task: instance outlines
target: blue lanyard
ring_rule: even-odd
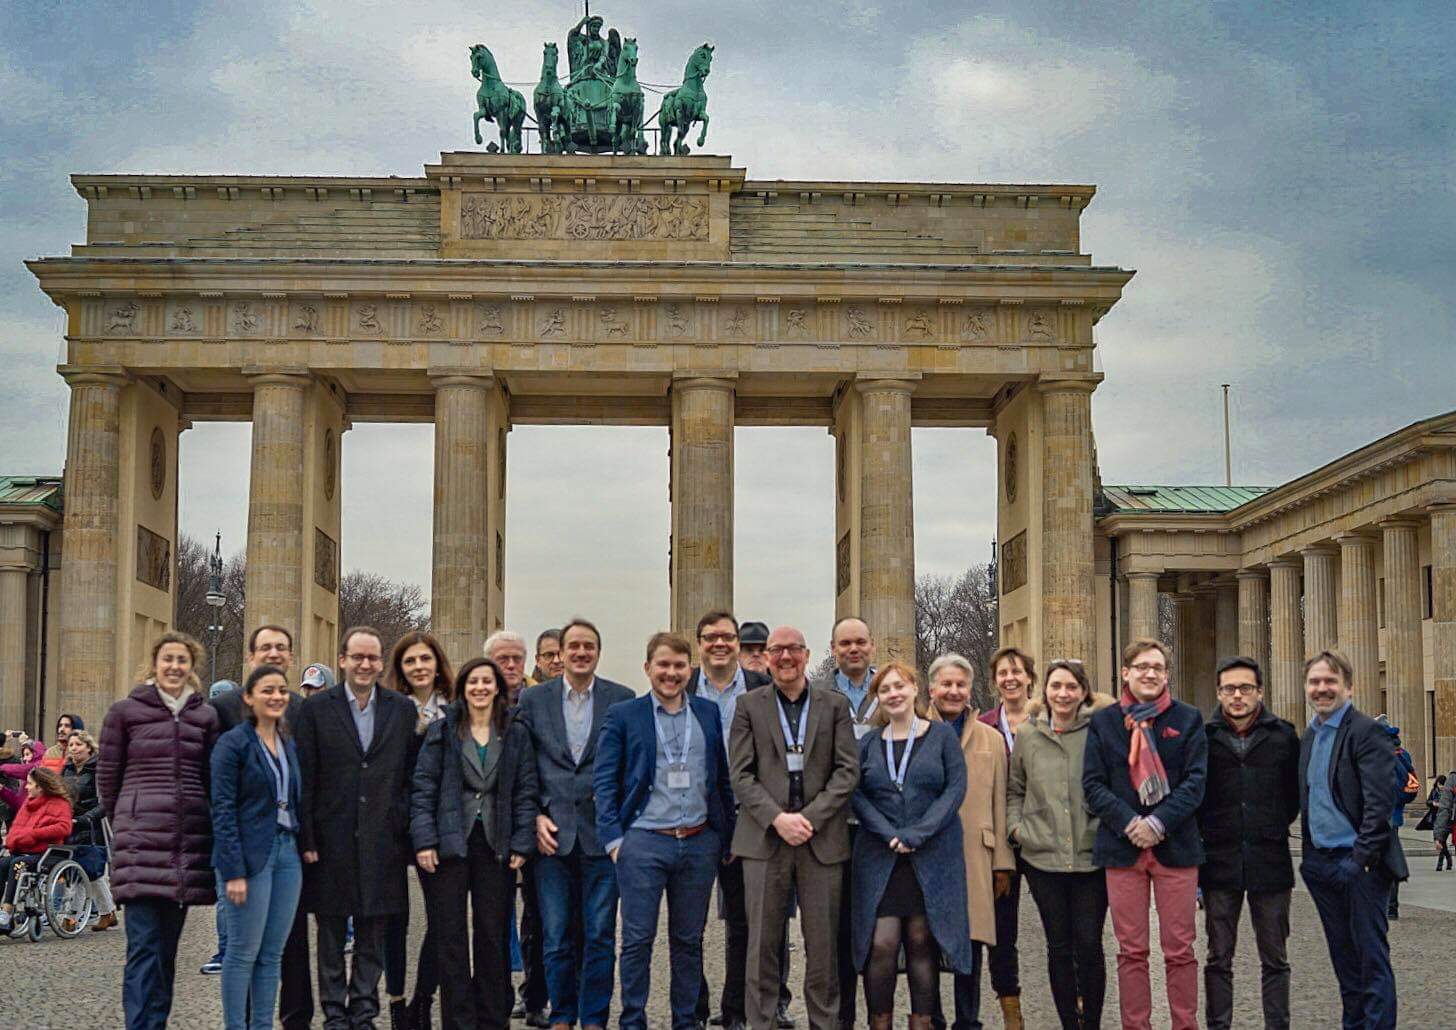
[[[910,759],[918,727],[918,720],[912,716],[912,721],[904,752],[897,769],[893,759],[893,741],[888,731],[885,737],[885,744],[887,768],[893,782],[897,789],[903,789]]]
[[[686,724],[683,735],[681,757],[675,760],[665,736],[658,718],[657,708],[654,703],[653,721],[658,740],[662,747],[669,765],[681,767],[686,766],[690,747],[694,717],[690,710],[687,699],[683,697],[684,707],[680,710],[686,713]]]
[[[803,706],[798,720],[797,733],[791,736],[790,726],[781,699],[775,698],[776,705],[786,745],[789,751],[802,751],[806,731],[810,700],[806,690],[806,694]]]

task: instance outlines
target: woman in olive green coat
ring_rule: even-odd
[[[1115,702],[1110,696],[1094,694],[1081,662],[1054,661],[1046,671],[1042,696],[1031,704],[1027,720],[1018,728],[1012,754],[1007,796],[1007,833],[1019,847],[1023,869],[1045,930],[1051,990],[1064,1030],[1099,1027],[1106,983],[1102,936],[1107,909],[1104,873],[1091,860],[1098,822],[1083,803],[1082,774],[1087,725],[1093,712]]]

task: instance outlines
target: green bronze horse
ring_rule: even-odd
[[[526,112],[525,100],[521,93],[505,85],[492,54],[482,43],[470,47],[472,75],[482,83],[476,94],[477,106],[474,116],[474,135],[477,145],[483,142],[480,127],[481,119],[495,123],[499,127],[500,143],[498,147],[493,143],[489,149],[516,154],[522,153],[522,129]]]
[[[576,149],[572,138],[571,111],[574,106],[570,95],[559,80],[558,73],[559,52],[556,42],[546,42],[544,48],[541,77],[533,93],[534,114],[539,130],[542,154],[571,153]]]
[[[609,96],[610,120],[613,152],[632,155],[646,153],[646,142],[642,131],[645,107],[643,93],[636,77],[638,58],[637,42],[634,37],[622,40],[622,48],[618,59],[616,73]]]
[[[695,50],[685,67],[683,85],[665,95],[659,112],[660,154],[688,155],[691,151],[685,142],[694,122],[701,122],[702,126],[696,146],[703,148],[709,123],[707,111],[707,96],[702,84],[710,72],[714,47],[705,43]],[[673,129],[677,132],[676,140],[672,141]]]

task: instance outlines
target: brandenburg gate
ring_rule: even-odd
[[[341,452],[353,422],[434,422],[432,623],[451,655],[474,653],[503,618],[507,435],[514,424],[666,424],[671,437],[671,609],[674,628],[691,630],[700,612],[734,602],[734,426],[823,425],[836,439],[836,611],[865,616],[886,654],[914,655],[911,429],[917,426],[983,427],[997,438],[1002,637],[1046,655],[1091,656],[1094,648],[1093,444],[1094,326],[1118,299],[1132,273],[1094,265],[1080,243],[1079,216],[1095,194],[1092,186],[752,180],[726,156],[446,153],[416,178],[76,175],[71,181],[87,203],[87,238],[68,255],[28,263],[43,290],[66,314],[65,356],[59,370],[71,387],[60,592],[60,710],[98,713],[130,684],[150,639],[173,620],[180,433],[197,420],[252,421],[245,619],[292,628],[301,660],[332,660],[338,626]]]

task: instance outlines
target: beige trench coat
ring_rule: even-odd
[[[1014,856],[1007,837],[1006,811],[1008,763],[1004,739],[998,731],[978,721],[974,709],[968,709],[961,744],[967,767],[967,792],[960,811],[966,872],[969,923],[972,940],[991,945],[996,944],[993,872],[1015,870]],[[938,713],[931,704],[930,718],[941,721]]]

